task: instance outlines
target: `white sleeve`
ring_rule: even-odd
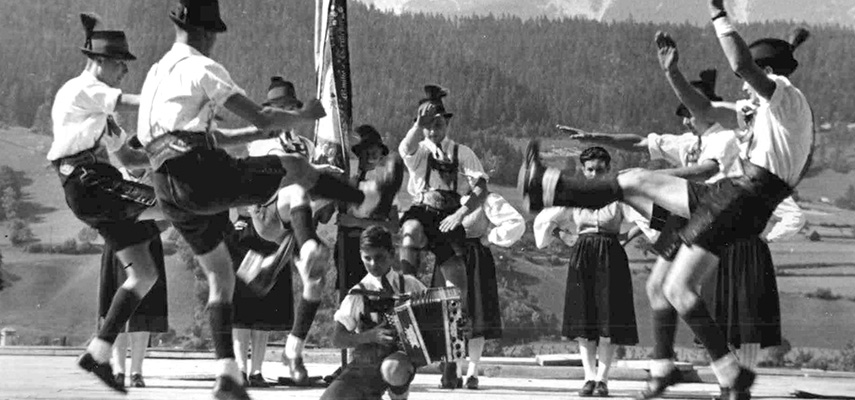
[[[494,227],[490,231],[487,237],[490,243],[494,244],[501,247],[509,247],[521,239],[525,231],[525,221],[522,215],[501,196],[494,193],[490,193],[485,201],[484,206],[485,215]]]
[[[564,207],[546,207],[536,216],[533,227],[533,231],[537,247],[541,249],[545,248],[551,244],[556,238],[552,233],[556,227],[566,231],[572,224],[572,208]]]
[[[403,149],[399,147],[399,153],[403,160],[407,168],[411,173],[418,170],[422,163],[426,162],[428,153],[428,150],[420,143],[418,146],[416,151],[412,154],[406,154]]]
[[[477,156],[472,149],[464,145],[458,144],[458,155],[461,168],[463,173],[469,177],[489,179],[483,168],[479,158]]]
[[[644,217],[629,205],[621,203],[622,210],[625,221],[632,223],[639,227],[644,235],[652,242],[656,241],[660,233],[660,232],[650,228],[650,221]]]
[[[687,133],[682,135],[662,134],[650,133],[647,138],[648,149],[652,160],[662,159],[676,166],[683,166],[683,161],[681,155],[681,150],[688,148],[696,141],[696,137],[691,133]]]
[[[349,331],[354,331],[358,325],[358,321],[364,310],[364,304],[362,296],[348,294],[343,300],[339,308],[335,313],[333,317],[335,321],[340,323]]]
[[[792,197],[788,197],[774,210],[773,215],[780,220],[775,224],[767,235],[766,240],[770,242],[777,241],[786,240],[792,237],[798,233],[806,223],[806,219],[802,210],[797,204]]]
[[[215,62],[206,63],[200,77],[198,83],[204,91],[209,99],[221,107],[231,96],[237,94],[245,95],[245,92],[233,81],[228,72],[223,66]]]
[[[82,91],[77,99],[82,99],[90,110],[96,110],[104,114],[113,114],[119,99],[122,93],[121,89],[111,87],[102,83],[100,84],[92,84],[85,87]]]

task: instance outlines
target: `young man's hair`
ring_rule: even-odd
[[[598,146],[594,146],[588,148],[583,151],[579,157],[581,163],[583,164],[588,161],[593,160],[599,160],[603,161],[606,165],[610,165],[611,157],[607,150],[602,147]]]
[[[385,228],[379,225],[373,225],[365,229],[360,236],[360,249],[375,248],[379,248],[394,252],[393,238],[391,232]]]

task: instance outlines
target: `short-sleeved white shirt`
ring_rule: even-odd
[[[739,142],[734,131],[722,128],[719,124],[715,124],[702,134],[700,149],[695,149],[698,137],[691,132],[680,135],[660,134],[652,133],[648,135],[648,149],[652,159],[663,159],[676,166],[686,167],[690,165],[699,164],[707,160],[713,160],[718,164],[719,170],[716,174],[708,179],[706,183],[712,183],[727,177],[734,177],[743,175],[741,163],[739,162],[740,154]],[[695,161],[691,160],[690,154],[694,149],[699,151]]]
[[[155,138],[172,131],[206,132],[216,128],[215,116],[219,108],[234,94],[246,94],[232,79],[226,69],[215,61],[203,55],[192,47],[182,43],[175,43],[159,62],[152,66],[144,82],[140,97],[137,131],[138,138],[143,145],[147,145]]]
[[[60,88],[55,97],[51,112],[54,139],[46,159],[53,161],[63,157],[70,156],[94,147],[98,144],[105,147],[110,151],[116,151],[121,147],[126,138],[122,135],[103,135],[107,125],[107,117],[113,114],[122,92],[120,89],[111,87],[98,79],[89,71],[84,71],[80,75],[68,81]]]
[[[401,156],[409,172],[408,191],[412,196],[417,197],[429,189],[444,190],[451,190],[449,182],[444,182],[439,173],[435,171],[430,176],[430,185],[424,180],[429,158],[432,154],[431,145],[426,138],[420,142],[417,150],[412,154],[406,154],[400,149]],[[461,196],[468,194],[471,190],[466,176],[487,178],[480,160],[468,146],[461,144],[457,144],[457,154],[459,166],[459,172],[466,175],[457,174],[457,191]],[[453,156],[454,141],[446,137],[439,146],[449,157]]]
[[[349,331],[356,331],[359,326],[359,322],[365,311],[364,306],[364,299],[362,295],[348,294],[342,301],[340,306],[334,315],[334,320],[340,323]],[[426,290],[425,285],[420,281],[414,277],[409,275],[404,275],[404,288],[400,288],[400,274],[394,270],[390,269],[386,276],[395,293],[412,293]],[[359,282],[364,286],[366,290],[378,291],[382,290],[382,286],[380,278],[367,273],[366,276]],[[379,322],[379,315],[372,315],[371,317],[374,322]],[[360,287],[357,284],[354,289]]]
[[[812,146],[814,130],[812,113],[808,101],[801,91],[797,88],[785,77],[774,75],[768,75],[777,85],[770,99],[760,98],[760,104],[756,111],[751,125],[752,137],[748,150],[748,161],[769,170],[793,187],[798,183]]]

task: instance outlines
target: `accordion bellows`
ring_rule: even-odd
[[[442,360],[449,362],[464,358],[466,354],[466,340],[462,328],[461,291],[457,288],[432,288],[425,291],[414,293],[407,299],[397,304],[392,312],[386,314],[386,318],[397,330],[400,347],[409,357],[414,366],[418,367]]]

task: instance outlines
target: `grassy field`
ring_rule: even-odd
[[[5,269],[21,278],[12,288],[0,292],[0,327],[14,326],[21,334],[36,338],[67,336],[76,344],[85,340],[94,330],[99,259],[98,255],[74,256],[28,254],[10,247],[5,239],[0,239]],[[803,295],[824,287],[842,296],[855,296],[855,240],[808,241],[802,236],[793,241],[771,244],[774,260],[785,274],[778,279],[784,320],[784,334],[795,346],[841,348],[855,333],[855,302],[847,300],[826,301],[807,298]],[[44,158],[51,138],[31,134],[22,128],[0,130],[0,163],[25,171],[32,184],[25,187],[33,230],[41,241],[54,243],[75,237],[83,225],[68,211],[55,173]],[[518,256],[515,271],[523,276],[528,288],[543,306],[561,319],[567,267],[565,260],[556,264],[546,262],[552,255],[538,253],[535,263]],[[193,276],[174,256],[168,258],[167,265],[171,326],[181,333],[190,325],[193,309]],[[646,258],[632,245],[628,250],[635,272],[633,294],[642,345],[651,345],[649,309],[643,290],[645,267],[653,258]],[[855,212],[840,210],[824,204],[809,204],[807,215],[811,223],[855,223]],[[821,190],[829,176],[821,175],[804,182],[802,193],[811,198],[831,195]],[[492,187],[520,209],[521,199],[514,187]],[[678,339],[681,344],[690,345],[692,339],[684,327]],[[321,227],[321,236],[326,239],[332,238],[333,227]],[[568,157],[574,153],[572,149],[551,153],[558,157]],[[546,141],[547,146],[566,147],[567,141]],[[408,196],[400,196],[402,210],[408,207]],[[835,180],[834,186],[841,187],[842,182]]]

